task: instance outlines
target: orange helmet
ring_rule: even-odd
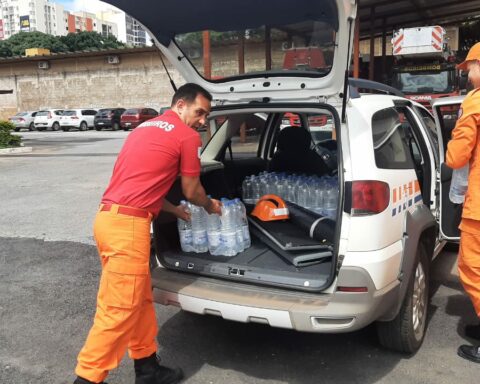
[[[257,203],[251,214],[251,215],[256,217],[262,221],[267,221],[284,220],[289,218],[289,212],[287,207],[285,203],[278,195],[269,194],[261,197]]]

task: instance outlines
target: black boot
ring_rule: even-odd
[[[480,346],[461,345],[458,349],[457,354],[461,357],[474,362],[479,363],[480,363]]]
[[[75,381],[74,380],[74,384],[97,384],[93,382],[92,382],[80,377],[77,377]],[[105,382],[101,382],[103,383],[97,383],[100,384],[108,384]]]
[[[473,339],[480,341],[480,324],[475,324],[477,325],[469,325],[465,326],[464,331],[466,336]]]
[[[172,369],[159,364],[156,354],[155,353],[148,357],[134,360],[134,365],[136,377],[135,384],[175,384],[180,382],[183,377],[183,373],[180,368]]]

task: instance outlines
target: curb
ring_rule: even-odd
[[[8,154],[27,153],[32,152],[32,147],[15,147],[13,148],[4,148],[0,149],[0,155],[4,154]]]

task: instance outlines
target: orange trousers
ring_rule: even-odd
[[[480,317],[480,222],[475,223],[475,220],[468,220],[466,224],[464,219],[460,227],[462,229],[460,243],[458,264],[458,268],[460,279],[464,288],[471,300],[478,317]],[[468,228],[469,232],[465,232],[465,228]]]
[[[99,211],[96,216],[94,226],[94,234],[101,261],[102,271],[99,287],[94,322],[83,347],[78,356],[78,362],[75,372],[78,376],[93,382],[100,383],[107,377],[109,371],[117,367],[128,348],[129,356],[135,360],[152,355],[158,349],[155,340],[158,330],[153,302],[149,267],[151,214],[148,218],[129,216],[118,213],[118,205],[113,205],[110,211]]]

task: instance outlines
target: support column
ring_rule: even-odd
[[[243,32],[239,34],[238,51],[238,63],[239,69],[238,67],[239,72],[237,73],[242,74],[246,73],[245,72],[245,33]]]
[[[374,69],[375,49],[375,7],[373,6],[371,7],[370,18],[370,52],[369,73],[369,79],[372,80],[374,79],[374,73],[375,67]]]
[[[382,81],[383,83],[387,83],[387,72],[386,53],[387,38],[386,23],[386,18],[383,18],[382,29]]]
[[[359,78],[360,70],[359,66],[360,62],[359,63],[360,55],[360,21],[359,8],[357,8],[357,14],[355,22],[354,36],[353,59],[353,77],[355,78]]]
[[[211,50],[210,39],[210,35],[209,31],[203,31],[203,57],[204,77],[207,79],[211,79],[211,56],[210,54]]]

